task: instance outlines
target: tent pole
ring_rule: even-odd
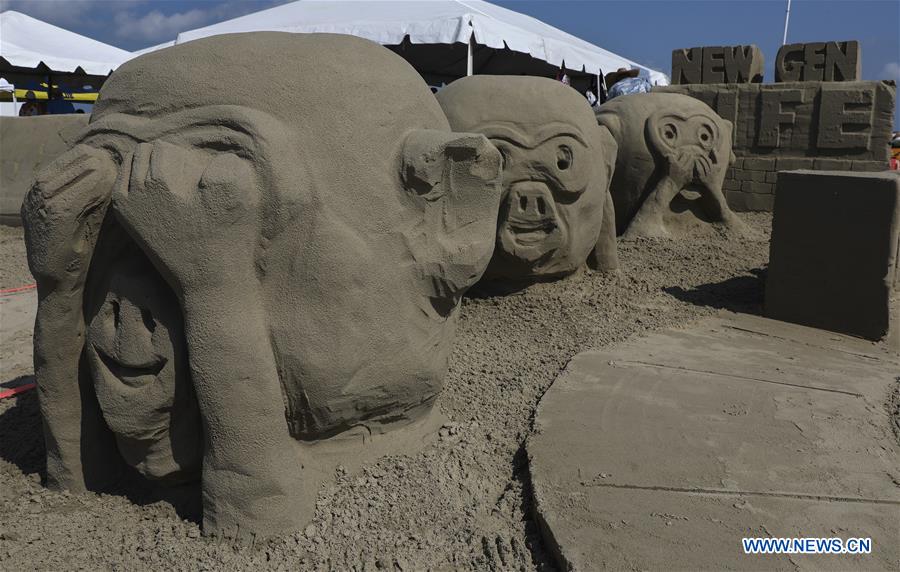
[[[790,15],[791,0],[787,0],[787,5],[784,25],[783,42],[785,46],[788,32],[789,17]]]
[[[467,76],[472,76],[474,73],[474,63],[473,59],[474,53],[474,32],[470,36],[468,44],[467,61]]]

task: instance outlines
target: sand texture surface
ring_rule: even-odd
[[[620,243],[621,274],[583,272],[560,282],[545,283],[505,295],[483,292],[465,298],[440,408],[450,421],[441,431],[439,441],[415,456],[389,457],[351,474],[340,469],[319,489],[314,520],[302,531],[251,546],[232,546],[205,539],[195,521],[181,519],[167,503],[139,504],[119,495],[75,495],[46,491],[40,484],[44,461],[43,442],[35,392],[0,401],[0,569],[208,570],[257,568],[319,570],[541,570],[554,568],[533,518],[524,443],[532,427],[535,410],[542,395],[576,353],[621,342],[652,331],[690,324],[722,308],[760,314],[772,216],[765,214],[741,214],[741,218],[754,230],[753,238],[708,237],[673,241],[646,239]],[[29,326],[36,298],[33,292],[0,298],[2,386],[8,388],[31,380]],[[33,283],[26,267],[21,229],[2,228],[0,235],[0,289]]]
[[[895,570],[900,558],[900,462],[900,448],[886,403],[897,386],[900,356],[881,343],[747,314],[724,311],[685,328],[665,329],[612,347],[582,352],[574,358],[542,398],[526,448],[536,511],[540,515],[544,537],[563,568],[577,570]],[[749,556],[743,553],[741,537],[871,538],[871,554]]]

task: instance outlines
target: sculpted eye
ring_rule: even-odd
[[[701,142],[705,147],[711,145],[714,139],[714,132],[709,126],[704,124],[700,126],[699,131],[699,138]]]
[[[673,123],[669,123],[663,126],[662,131],[664,138],[670,143],[674,143],[678,136],[678,132],[676,127]]]
[[[572,165],[574,156],[571,148],[566,145],[560,145],[557,149],[557,166],[559,170],[568,170]]]

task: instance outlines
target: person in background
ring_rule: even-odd
[[[650,83],[647,79],[639,77],[639,69],[626,70],[625,68],[619,68],[617,71],[606,74],[605,80],[608,90],[608,99],[627,94],[650,92],[652,87]]]
[[[20,107],[18,115],[22,117],[44,115],[47,113],[46,108],[44,104],[33,99],[28,99]]]
[[[75,108],[72,102],[62,99],[51,99],[47,104],[47,113],[54,114],[68,114],[75,113]]]

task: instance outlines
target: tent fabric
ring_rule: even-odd
[[[165,42],[135,51],[131,53],[131,57],[136,57],[144,54],[152,52],[175,45],[176,41],[174,39],[169,41]]]
[[[411,44],[467,44],[474,33],[475,43],[497,49],[507,48],[568,69],[594,74],[623,68],[636,69],[653,84],[666,85],[670,82],[664,73],[650,69],[562,31],[536,19],[480,0],[298,0],[293,2],[179,34],[175,42],[179,44],[204,37],[221,34],[256,31],[278,31],[302,33],[318,32],[348,34],[368,39],[384,45],[400,45],[408,35]]]
[[[0,13],[0,56],[13,66],[29,68],[35,68],[43,64],[54,72],[75,72],[79,67],[84,72],[91,75],[106,75],[124,62],[134,56],[129,52],[52,25],[15,11],[10,10]]]

